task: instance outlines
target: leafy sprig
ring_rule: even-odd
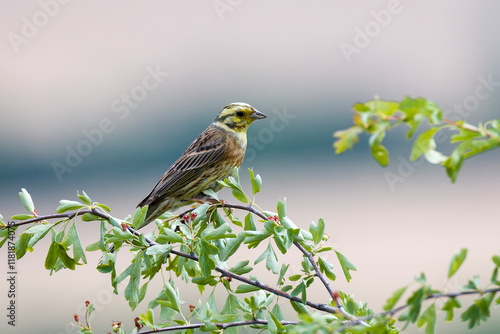
[[[359,140],[359,135],[364,132],[370,135],[369,142],[371,152],[376,161],[383,166],[387,166],[390,162],[388,149],[382,143],[388,131],[403,124],[409,127],[407,134],[408,139],[413,138],[422,123],[427,121],[430,128],[420,133],[415,139],[410,157],[411,162],[423,156],[430,164],[439,164],[443,166],[451,180],[455,182],[459,172],[465,160],[486,151],[500,147],[500,120],[491,120],[474,126],[465,122],[464,120],[454,121],[444,118],[443,113],[436,103],[420,97],[416,98],[407,97],[399,102],[376,99],[363,103],[358,103],[353,106],[353,125],[345,130],[336,131],[333,136],[338,139],[333,144],[337,154],[353,147]],[[445,128],[455,133],[450,136],[450,143],[456,145],[452,153],[448,156],[437,150],[436,135]]]

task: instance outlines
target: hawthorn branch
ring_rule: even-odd
[[[260,289],[267,291],[281,297],[300,303],[302,303],[302,299],[298,297],[293,297],[289,294],[279,290],[273,288],[256,280],[253,280],[224,269],[216,265],[215,270],[220,273],[225,277],[230,277],[241,282],[257,287]],[[324,304],[315,303],[307,300],[305,304],[310,307],[315,309],[329,313],[334,314],[339,312],[338,308],[334,307]],[[191,253],[187,253],[172,249],[170,253],[199,262],[199,257]],[[127,229],[133,234],[137,236],[141,236],[141,233],[134,230],[131,226],[127,226]],[[159,244],[147,237],[144,238],[151,246]],[[348,319],[352,319],[352,317]]]
[[[25,220],[12,224],[8,226],[9,228],[22,226],[28,224],[45,220],[60,218],[71,219],[76,216],[80,216],[87,213],[95,215],[108,220],[110,216],[96,209],[84,209],[86,210],[75,211],[77,212],[65,213],[55,214],[40,216]],[[7,228],[6,226],[1,228]]]
[[[252,280],[240,275],[233,273],[218,266],[214,269],[223,275],[237,280],[282,297],[302,304],[302,299],[297,297],[292,297],[291,295],[268,286],[258,281]],[[15,226],[19,226],[39,221],[58,218],[72,219],[76,216],[80,216],[86,213],[93,214],[107,220],[111,219],[109,215],[95,209],[88,209],[75,212],[40,216],[17,223]],[[310,301],[306,301],[306,305],[318,310],[334,314],[339,312],[338,308],[323,304],[315,303]],[[225,204],[223,206],[246,210],[256,214],[260,217],[267,220],[266,216],[253,208],[239,205]],[[172,249],[171,253],[179,256],[191,259],[198,262],[200,258],[194,254],[190,254]],[[133,234],[138,237],[140,237],[141,233],[137,231],[131,226],[127,225],[127,229]],[[155,241],[145,236],[145,239],[151,246],[158,245]]]
[[[220,329],[226,329],[232,327],[236,327],[256,325],[267,325],[269,321],[260,319],[256,319],[248,321],[244,321],[225,323],[214,323],[213,325],[217,326]],[[144,334],[149,334],[161,332],[173,331],[177,330],[196,329],[201,327],[205,325],[200,323],[198,324],[194,324],[175,326],[164,328],[152,330],[142,331],[139,333]],[[295,321],[279,321],[283,325],[296,325],[301,322]]]
[[[494,294],[500,291],[500,287],[496,288],[493,288],[482,291],[471,290],[459,292],[446,293],[438,294],[431,294],[425,298],[424,297],[424,301],[443,298],[454,298],[463,296],[468,295],[481,295]],[[367,321],[377,317],[388,317],[393,318],[395,314],[400,312],[410,307],[410,304],[406,304],[391,310],[372,315],[359,318],[359,320],[363,321]],[[349,328],[358,324],[355,320],[351,321],[336,329],[339,333]]]
[[[292,243],[299,249],[312,265],[316,273],[316,275],[321,281],[327,290],[335,304],[339,313],[340,313],[347,319],[363,325],[368,326],[365,322],[362,321],[350,314],[345,310],[341,304],[338,299],[338,293],[334,292],[326,278],[320,270],[316,262],[313,257],[312,253],[308,252],[299,242],[295,241]],[[251,205],[248,206],[231,204],[222,202],[220,206],[248,211],[252,213],[265,220],[270,219],[261,212],[257,210]]]

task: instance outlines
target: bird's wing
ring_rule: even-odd
[[[169,195],[185,186],[199,175],[206,168],[221,158],[224,153],[226,144],[226,134],[216,131],[210,131],[208,129],[196,139],[173,165],[169,168],[150,193],[138,206],[143,206],[151,203],[161,198],[168,197]]]

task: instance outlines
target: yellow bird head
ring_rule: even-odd
[[[248,104],[239,102],[237,103],[232,103],[224,107],[213,122],[214,124],[225,128],[230,131],[235,132],[246,132],[246,131],[251,123],[256,120],[268,117]]]

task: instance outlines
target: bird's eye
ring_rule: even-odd
[[[243,117],[244,116],[244,112],[243,111],[239,111],[235,114],[239,117]]]

